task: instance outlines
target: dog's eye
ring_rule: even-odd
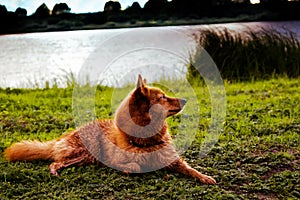
[[[163,95],[159,98],[164,99],[167,97],[164,95]]]

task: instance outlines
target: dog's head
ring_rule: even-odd
[[[154,111],[156,110],[160,112],[164,112],[164,115],[167,117],[174,115],[181,111],[186,103],[186,100],[167,96],[161,89],[155,87],[151,87],[146,85],[146,80],[142,79],[141,75],[139,75],[137,83],[136,88],[132,96],[132,101],[133,105],[138,105],[136,106],[132,106],[132,107],[131,111],[135,112],[134,108],[135,109],[136,109],[143,112],[144,113],[150,113],[148,112],[152,110]]]
[[[124,132],[132,136],[142,138],[146,138],[154,136],[157,134],[162,135],[165,133],[167,128],[165,120],[168,117],[176,114],[181,111],[186,103],[186,100],[177,98],[169,97],[160,89],[155,87],[151,87],[146,85],[146,80],[141,79],[143,78],[139,75],[136,87],[133,91],[121,104],[116,112],[115,121],[118,127]]]

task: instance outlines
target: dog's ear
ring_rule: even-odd
[[[139,89],[142,94],[145,95],[149,95],[148,92],[149,92],[146,86],[146,79],[144,79],[144,82],[141,75],[139,75],[138,78],[136,89]]]
[[[138,89],[139,88],[143,88],[146,84],[146,79],[144,79],[144,82],[141,75],[139,74],[136,88]]]

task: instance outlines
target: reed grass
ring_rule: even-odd
[[[267,79],[278,76],[286,76],[290,78],[295,78],[300,76],[300,44],[299,39],[295,33],[288,31],[284,33],[273,29],[262,29],[253,31],[249,30],[242,33],[238,33],[227,29],[218,29],[216,30],[210,29],[194,33],[193,36],[198,46],[192,57],[192,58],[201,54],[202,46],[209,54],[216,64],[221,74],[224,79],[235,80]],[[188,76],[194,77],[198,74],[191,64],[188,71]]]

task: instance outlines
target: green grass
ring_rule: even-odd
[[[249,30],[242,33],[228,30],[226,29],[209,29],[207,30],[202,30],[197,33],[194,33],[193,35],[198,45],[204,48],[215,62],[223,78],[231,80],[244,80],[273,78],[277,76],[286,76],[292,78],[300,77],[300,47],[299,36],[290,31],[283,33],[276,30],[268,29],[261,29],[253,31]],[[189,75],[193,77],[197,76],[197,71],[192,68],[189,69],[190,74]],[[202,48],[198,48],[193,56],[197,56],[202,53]]]
[[[218,184],[214,186],[206,186],[193,179],[161,170],[155,172],[137,175],[126,175],[107,167],[101,168],[96,166],[74,167],[63,170],[60,177],[55,177],[49,174],[48,169],[50,162],[44,161],[9,163],[0,155],[0,199],[131,199],[267,199],[295,199],[300,198],[300,151],[299,147],[300,135],[300,106],[299,80],[295,79],[280,78],[264,81],[233,83],[226,83],[227,101],[227,115],[223,130],[218,142],[207,156],[203,158],[199,157],[200,146],[210,121],[210,103],[207,88],[200,86],[193,88],[199,96],[200,110],[200,121],[198,133],[192,145],[183,155],[192,166],[202,172],[212,176],[217,180]],[[49,140],[57,137],[64,132],[75,128],[72,110],[72,87],[61,89],[55,87],[46,89],[0,89],[0,153],[12,143],[25,139]],[[103,118],[111,118],[112,114],[110,107],[111,103],[110,99],[113,89],[109,88],[98,87],[96,95],[97,102],[96,107],[97,116]],[[176,133],[179,117],[169,119],[170,130]]]

